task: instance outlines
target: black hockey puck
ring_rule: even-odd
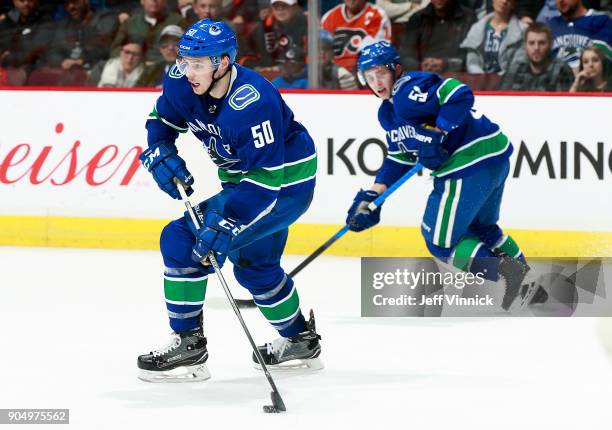
[[[278,413],[280,412],[277,408],[272,405],[264,405],[263,407],[263,411],[266,413]]]

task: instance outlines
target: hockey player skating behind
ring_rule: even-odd
[[[177,152],[175,141],[179,133],[193,132],[218,168],[223,191],[193,207],[202,229],[197,232],[188,215],[169,223],[162,231],[160,245],[164,263],[164,292],[173,336],[168,346],[138,357],[141,379],[149,381],[203,380],[210,377],[205,364],[208,358],[207,343],[203,330],[202,315],[208,276],[215,272],[205,258],[212,251],[221,267],[228,258],[234,265],[234,274],[238,282],[250,292],[262,313],[282,337],[258,348],[267,365],[300,364],[316,369],[322,366],[318,358],[321,350],[313,314],[307,322],[300,309],[298,294],[293,282],[279,265],[287,239],[289,226],[308,209],[313,196],[317,160],[314,142],[305,128],[294,120],[292,112],[272,85],[256,73],[233,63],[237,53],[236,35],[225,23],[202,20],[187,30],[179,42],[179,58],[164,80],[163,91],[147,121],[148,147],[141,156],[141,160],[161,189],[175,199],[180,198],[175,178],[187,187],[188,194],[192,193],[193,179]]]
[[[421,228],[428,249],[434,257],[457,269],[474,273],[483,273],[485,278],[495,282],[502,280],[505,288],[502,307],[506,310],[519,305],[523,306],[531,300],[545,301],[546,291],[540,288],[533,298],[537,284],[524,282],[529,267],[518,245],[509,235],[505,235],[497,224],[504,185],[509,171],[509,158],[512,152],[512,146],[508,138],[495,123],[473,109],[474,98],[471,89],[455,79],[442,79],[436,74],[424,72],[406,72],[402,74],[399,55],[388,42],[378,42],[364,48],[358,59],[359,76],[382,101],[377,117],[387,136],[388,154],[370,190],[358,192],[348,212],[347,223],[352,231],[361,231],[378,224],[381,208],[371,211],[366,206],[418,162],[432,171],[434,188],[429,196]]]

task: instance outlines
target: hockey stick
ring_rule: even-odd
[[[246,325],[238,307],[225,280],[220,268],[212,252],[210,252],[207,257],[213,267],[224,290],[229,302],[233,309],[251,345],[255,355],[272,389],[271,395],[272,405],[264,405],[263,410],[267,413],[278,413],[282,411],[286,411],[285,405],[273,379],[267,368],[261,355]],[[182,183],[175,181],[182,200],[197,231],[201,229],[189,200]]]
[[[372,211],[376,210],[385,200],[410,178],[422,170],[423,165],[417,162],[411,169],[368,205],[368,209]],[[345,225],[329,239],[289,273],[289,277],[293,277],[320,255],[345,234],[349,230],[349,226]],[[237,300],[237,305],[242,308],[251,308],[256,306],[254,300],[250,299],[241,300]]]

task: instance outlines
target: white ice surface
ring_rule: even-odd
[[[262,405],[269,403],[269,389],[263,375],[250,367],[250,347],[216,280],[209,282],[205,320],[210,356],[208,363],[212,380],[189,384],[151,384],[137,380],[136,356],[167,342],[169,329],[164,306],[159,253],[149,252],[0,247],[1,294],[0,303],[0,408],[70,408],[70,428],[201,429],[233,428],[318,429],[338,428],[475,429],[612,429],[612,365],[597,335],[596,321],[588,318],[472,318],[466,319],[360,318],[359,259],[322,256],[295,278],[304,310],[314,307],[323,347],[324,371],[306,375],[274,375],[289,411],[281,415],[262,414]],[[275,333],[255,309],[242,312],[258,344],[272,339]],[[227,277],[236,296],[246,297],[226,268]],[[294,268],[303,257],[286,256],[285,269]]]

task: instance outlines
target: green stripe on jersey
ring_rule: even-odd
[[[241,180],[247,180],[255,183],[266,188],[280,189],[283,179],[283,169],[272,170],[268,170],[264,168],[255,169],[243,174]]]
[[[294,286],[289,296],[288,296],[276,303],[268,305],[264,305],[258,304],[258,307],[267,320],[272,323],[279,323],[287,320],[294,316],[299,309],[299,297],[296,288]]]
[[[438,97],[439,103],[441,105],[445,104],[450,98],[454,94],[455,90],[464,85],[456,79],[452,78],[448,78],[437,89],[436,93]]]
[[[387,157],[394,161],[401,164],[413,165],[417,163],[416,157],[414,154],[410,154],[399,151],[397,152],[389,152]]]
[[[282,167],[276,168],[260,168],[248,172],[232,171],[218,168],[218,177],[223,182],[228,182],[236,184],[245,179],[263,187],[277,189],[307,180],[311,179],[315,176],[317,168],[317,159],[316,154],[296,162],[285,163]]]
[[[180,127],[172,123],[164,118],[157,112],[156,105],[154,105],[153,109],[149,114],[149,118],[152,119],[156,119],[162,122],[168,126],[174,129],[180,133],[185,133],[190,130],[189,129],[188,127]]]
[[[203,302],[205,297],[207,284],[207,279],[195,281],[181,281],[166,279],[165,277],[164,282],[164,287],[165,299],[175,302],[181,302],[187,304],[190,302]]]
[[[510,144],[508,137],[499,130],[491,135],[481,137],[472,141],[455,151],[443,165],[431,174],[436,177],[441,177],[468,167],[481,161],[494,156],[499,155],[506,151]]]
[[[317,169],[317,159],[316,154],[311,158],[295,163],[289,163],[285,165],[283,169],[284,173],[283,185],[287,185],[302,181],[306,179],[312,178],[316,173]]]

